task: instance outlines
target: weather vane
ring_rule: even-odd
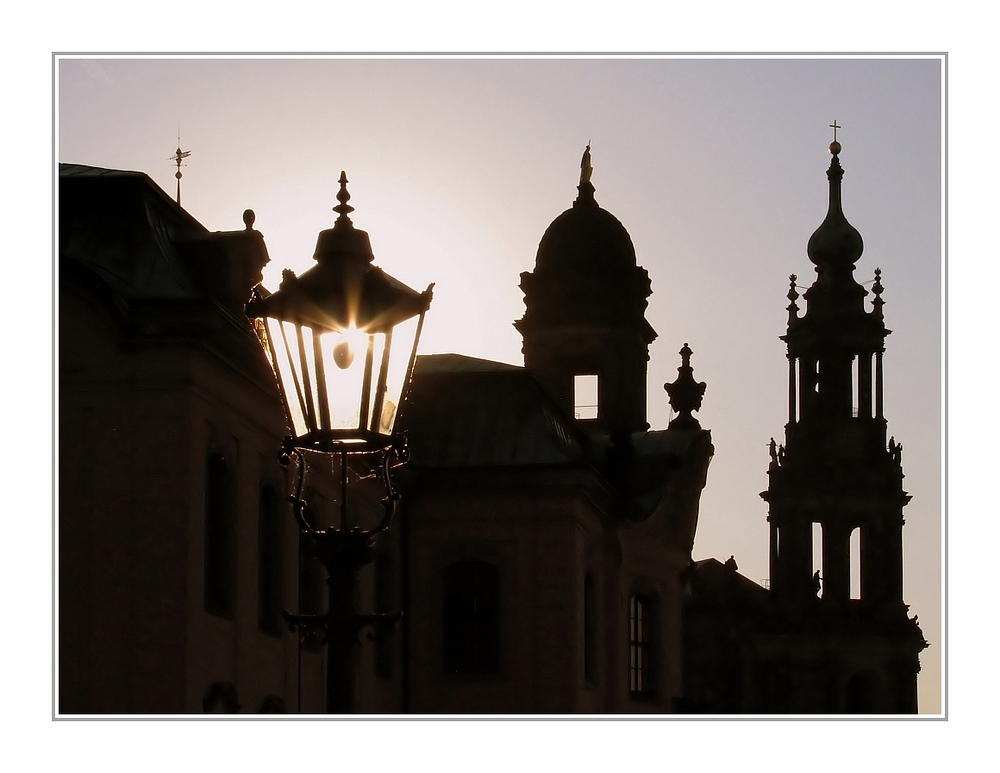
[[[180,137],[178,131],[178,145],[174,155],[168,159],[176,163],[177,169],[175,176],[177,183],[176,196],[177,204],[181,205],[180,181],[182,177],[180,169],[182,165],[182,161],[191,155],[191,151],[182,151],[180,144]]]

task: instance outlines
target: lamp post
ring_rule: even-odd
[[[394,624],[402,614],[359,614],[356,608],[357,570],[373,560],[375,536],[389,526],[399,496],[391,484],[391,468],[407,460],[406,438],[396,431],[396,419],[408,387],[425,312],[430,305],[433,284],[420,294],[374,266],[368,233],[352,226],[346,175],[342,171],[335,226],[319,233],[314,258],[318,263],[298,277],[286,268],[278,291],[270,295],[259,288],[246,308],[249,317],[263,320],[261,335],[276,377],[292,435],[285,438],[279,460],[285,466],[297,461],[298,478],[294,494],[289,497],[300,529],[311,538],[317,557],[326,569],[329,592],[328,612],[321,615],[284,615],[292,630],[322,630],[327,644],[327,712],[344,714],[354,710],[355,646],[360,630],[369,624],[381,628]],[[302,495],[308,451],[340,458],[340,528],[319,528],[306,517],[306,503]],[[385,492],[381,519],[375,527],[361,530],[348,516],[348,458],[361,456],[380,470]]]

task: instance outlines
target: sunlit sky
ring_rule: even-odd
[[[696,378],[709,384],[699,419],[712,433],[716,451],[703,496],[693,558],[735,556],[742,573],[758,582],[768,576],[765,490],[769,437],[781,440],[786,408],[785,297],[791,272],[807,287],[815,275],[804,246],[825,215],[831,122],[841,124],[845,214],[866,240],[855,276],[864,283],[882,268],[888,326],[885,401],[890,433],[904,446],[905,487],[913,497],[905,512],[905,597],[931,645],[921,656],[920,709],[940,710],[941,578],[942,68],[939,58],[916,58],[346,59],[65,58],[58,63],[58,161],[142,171],[173,195],[177,136],[191,154],[182,170],[182,205],[210,230],[240,230],[242,210],[252,207],[271,256],[264,283],[275,290],[283,268],[308,269],[318,231],[333,224],[339,171],[347,171],[355,226],[369,231],[377,264],[417,289],[437,283],[421,344],[421,353],[455,352],[522,365],[520,337],[510,324],[524,313],[518,273],[532,269],[538,242],[547,225],[573,202],[583,148],[591,142],[597,201],[624,223],[653,285],[646,316],[659,335],[650,350],[648,419],[654,429],[666,426],[669,408],[662,384],[675,378],[681,344],[691,343]]]

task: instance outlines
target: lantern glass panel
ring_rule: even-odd
[[[322,358],[321,364],[323,377],[320,383],[325,396],[328,414],[324,413],[321,418],[320,429],[357,429],[360,425],[368,336],[355,329],[340,331],[330,331],[318,335],[318,350]]]
[[[399,406],[405,383],[420,319],[418,315],[397,325],[391,332],[389,358],[385,380],[385,394],[379,413],[377,431],[382,434],[391,434],[392,429]]]
[[[303,388],[295,364],[298,360],[296,349],[297,334],[294,324],[287,322],[283,323],[275,318],[265,318],[269,352],[284,400],[293,432],[297,437],[306,434],[309,430],[305,420],[306,410]]]
[[[368,402],[367,418],[364,429],[377,431],[375,412],[375,404],[377,397],[377,380],[380,366],[383,361],[387,336],[383,333],[376,333],[371,336],[372,348],[371,360],[372,364],[370,381],[371,385]]]

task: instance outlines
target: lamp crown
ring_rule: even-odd
[[[346,172],[342,170],[339,180],[340,188],[336,197],[339,203],[337,206],[333,207],[333,211],[337,212],[339,216],[337,221],[344,220],[350,221],[348,213],[354,211],[354,207],[346,203],[350,200],[351,196],[347,189],[348,180],[346,176]]]

